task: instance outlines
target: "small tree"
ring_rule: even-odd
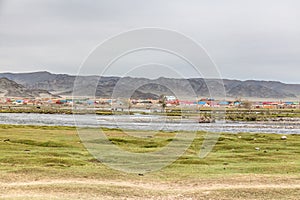
[[[249,101],[244,101],[243,103],[243,107],[249,110],[251,110],[252,107],[252,103]]]
[[[131,107],[132,109],[132,104],[131,99],[128,99],[128,111],[130,115]]]
[[[160,105],[161,103],[162,108],[162,112],[164,112],[167,105],[167,99],[165,95],[160,95],[159,100]]]

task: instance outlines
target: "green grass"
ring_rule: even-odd
[[[271,134],[252,134],[248,133],[230,134],[222,134],[212,152],[204,159],[199,159],[198,154],[206,132],[198,132],[196,138],[187,152],[171,165],[162,170],[166,175],[168,179],[175,179],[182,176],[195,178],[206,176],[215,176],[245,173],[272,174],[299,174],[300,170],[300,135],[289,135],[286,141],[280,139],[281,135]],[[32,175],[44,175],[43,172],[53,171],[53,176],[68,176],[71,172],[77,176],[93,176],[99,170],[106,170],[110,174],[116,173],[95,160],[82,145],[75,128],[69,127],[50,127],[22,126],[2,125],[0,128],[0,169],[2,173],[19,173],[30,169]],[[137,138],[127,135],[116,129],[105,129],[105,132],[112,142],[125,150],[140,153],[158,150],[168,144],[172,139],[175,133],[167,133],[161,132],[154,137],[150,138]],[[154,172],[149,175],[150,177],[154,174],[161,172]],[[256,146],[260,148],[260,151],[255,150]],[[96,176],[106,176],[100,173]]]
[[[159,171],[146,174],[142,177],[136,174],[129,174],[113,170],[103,164],[91,156],[81,142],[74,127],[21,126],[7,125],[0,125],[0,177],[3,182],[41,180],[45,179],[60,180],[77,179],[126,181],[148,183],[175,184],[197,184],[200,180],[209,183],[215,179],[215,183],[227,181],[231,184],[230,180],[235,177],[234,182],[239,182],[239,177],[247,177],[264,176],[271,177],[272,181],[300,180],[300,135],[288,135],[288,140],[281,140],[281,135],[273,134],[252,134],[248,133],[230,134],[222,134],[212,152],[204,159],[199,159],[198,154],[206,132],[198,132],[196,138],[186,153],[172,164]],[[60,186],[51,185],[18,187],[16,191],[12,187],[12,192],[21,191],[26,193],[33,190],[37,192],[60,191],[70,196],[61,199],[72,199],[74,192],[82,195],[84,190],[92,190],[91,194],[108,195],[116,198],[123,195],[139,198],[163,195],[171,195],[170,191],[158,191],[130,186],[129,188],[112,186],[78,185],[69,184]],[[172,141],[175,132],[161,132],[150,138],[136,138],[128,135],[117,129],[103,129],[112,142],[125,150],[135,152],[146,152],[155,151]],[[229,190],[217,189],[206,197],[215,198],[220,195],[225,199],[243,199],[257,196],[262,197],[257,199],[279,199],[284,197],[284,189],[262,190],[258,188],[239,190],[233,188]],[[200,191],[187,191],[183,195],[187,198],[205,197]],[[289,188],[291,197],[295,197],[299,194],[297,189]],[[229,198],[232,193],[237,198]],[[260,152],[254,149],[260,147]]]

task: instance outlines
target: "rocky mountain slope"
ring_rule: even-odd
[[[1,78],[0,79],[0,96],[5,97],[53,97],[53,95],[47,91],[46,90],[36,89],[29,89],[20,84],[19,84],[7,78],[3,77]]]
[[[195,94],[202,97],[206,97],[210,95],[208,83],[216,96],[222,96],[222,92],[219,85],[224,84],[225,91],[227,97],[238,98],[264,98],[283,99],[287,98],[294,99],[300,97],[300,84],[289,84],[273,81],[262,81],[248,80],[250,81],[206,79],[197,78],[185,80],[183,79],[161,78],[154,80],[143,78],[136,78],[126,77],[124,78],[114,77],[83,76],[79,77],[80,81],[79,87],[77,91],[83,91],[78,93],[79,95],[92,96],[96,93],[96,96],[103,97],[109,97],[113,96],[124,97],[133,96],[141,98],[144,97],[156,97],[162,94],[169,95],[176,93],[180,93],[181,96],[189,96],[191,92],[188,88],[192,89]],[[35,72],[31,73],[0,73],[0,77],[5,77],[25,86],[26,88],[34,90],[38,89],[50,91],[51,93],[70,96],[72,93],[76,76],[64,74],[54,74],[47,72]],[[97,84],[96,91],[94,89]]]

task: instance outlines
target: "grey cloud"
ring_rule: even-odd
[[[250,0],[241,1],[237,0],[220,1],[216,0],[206,1],[193,0],[189,1],[171,0],[160,1],[156,0],[150,1],[130,0],[94,1],[90,0],[84,1],[76,0],[72,1],[52,0],[39,1],[35,0],[20,1],[14,0],[0,1],[0,71],[24,71],[47,70],[59,73],[75,73],[81,63],[95,46],[107,38],[120,32],[139,27],[161,27],[176,30],[190,36],[203,45],[218,65],[224,77],[240,79],[258,79],[279,80],[287,82],[300,82],[297,76],[300,72],[300,59],[300,26],[298,25],[300,2],[296,0]]]

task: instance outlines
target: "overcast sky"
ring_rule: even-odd
[[[300,1],[296,0],[165,0],[144,1],[140,0],[74,0],[70,1],[64,0],[0,0],[0,72],[20,72],[45,70],[55,73],[61,73],[76,74],[81,64],[89,54],[97,45],[113,35],[132,29],[147,27],[157,27],[175,30],[192,38],[203,46],[217,65],[223,78],[240,79],[276,80],[293,83],[300,83]],[[150,62],[152,57],[157,62],[156,53],[144,52],[144,55],[138,54],[131,56],[133,60],[137,58],[148,57],[145,61]],[[118,75],[118,68],[122,63],[108,72],[112,75]],[[130,65],[130,56],[124,60],[123,65]],[[161,74],[166,75],[164,67],[161,66]],[[169,58],[168,56],[161,55],[160,59]],[[183,63],[182,69],[189,71]],[[158,65],[154,69],[160,69]],[[181,63],[177,61],[177,66]]]

